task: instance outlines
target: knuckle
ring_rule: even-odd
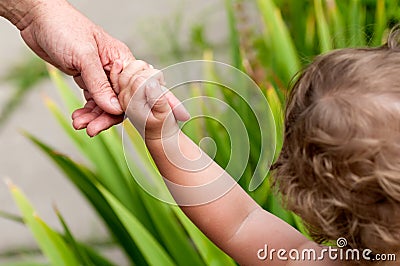
[[[144,83],[145,82],[145,78],[143,76],[139,75],[136,75],[131,77],[129,82],[129,86],[135,90],[135,91],[141,87]]]
[[[136,60],[135,62],[139,65],[137,66],[141,66],[143,68],[148,68],[149,67],[148,63],[142,60]]]
[[[109,83],[107,80],[103,80],[101,81],[97,81],[93,82],[92,90],[90,92],[94,98],[95,97],[102,96],[110,93],[111,92],[111,88]]]
[[[161,98],[148,99],[150,100],[149,102],[153,109],[157,110],[164,109],[165,105],[166,107],[167,102],[165,98],[163,97],[159,97]]]
[[[118,86],[121,88],[119,89],[125,88],[127,87],[131,78],[131,77],[123,73],[123,74],[120,75],[118,81]]]
[[[98,50],[97,49],[93,44],[89,43],[85,44],[87,45],[83,45],[78,48],[80,49],[77,49],[77,54],[79,58],[84,58],[88,56],[89,55],[98,54]]]

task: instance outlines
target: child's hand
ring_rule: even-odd
[[[113,66],[110,73],[110,77],[114,90],[119,93],[118,98],[123,109],[130,120],[136,128],[145,139],[159,139],[171,136],[179,131],[176,119],[183,121],[188,120],[190,116],[186,110],[176,97],[164,87],[164,81],[162,72],[151,67],[146,63],[139,60],[128,62],[124,67],[120,61],[116,61]],[[175,106],[173,111],[170,106]]]

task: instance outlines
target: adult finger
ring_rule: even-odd
[[[73,121],[73,127],[78,130],[82,129],[87,127],[90,122],[94,120],[98,117],[103,113],[103,111],[100,107],[96,106],[91,112],[88,112],[74,118]]]
[[[77,75],[73,77],[74,80],[77,85],[83,90],[87,90],[87,88],[83,80],[81,75]]]
[[[84,97],[86,100],[87,101],[94,101],[91,94],[88,90],[85,90],[83,91]]]
[[[120,73],[122,72],[123,68],[123,62],[120,60],[116,60],[113,65],[110,71],[110,80],[112,84],[112,87],[117,94],[121,93],[120,92],[119,84],[118,79]]]
[[[76,119],[76,118],[85,113],[91,112],[96,106],[96,104],[93,100],[89,100],[84,106],[85,107],[75,110],[72,114],[72,119]]]
[[[89,136],[93,137],[97,135],[101,132],[108,129],[113,126],[118,124],[122,122],[124,118],[124,115],[113,115],[103,112],[102,114],[88,124],[87,127],[86,131]]]
[[[114,92],[111,87],[107,77],[104,71],[98,55],[92,53],[91,55],[87,55],[81,68],[81,75],[84,82],[88,90],[91,94],[94,100],[99,107],[106,112],[117,115],[123,112],[118,100]]]
[[[74,120],[83,115],[91,112],[91,110],[89,110],[86,108],[82,108],[75,110],[72,115],[72,120]]]

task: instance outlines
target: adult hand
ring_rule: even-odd
[[[87,128],[87,133],[91,136],[97,135],[101,131],[121,122],[123,118],[122,111],[117,98],[109,82],[107,74],[115,60],[119,59],[125,61],[134,58],[128,47],[124,44],[108,35],[103,29],[96,25],[63,0],[54,0],[50,1],[39,1],[35,7],[15,24],[21,31],[21,36],[29,47],[39,56],[65,73],[74,77],[75,82],[83,89],[87,102],[83,109],[77,110],[73,115],[75,129]]]

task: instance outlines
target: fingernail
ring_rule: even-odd
[[[151,79],[148,83],[147,85],[150,89],[155,90],[160,88],[160,84],[155,80]]]
[[[118,100],[116,97],[112,97],[110,101],[111,103],[117,110],[122,112],[122,109]]]
[[[150,64],[149,67],[152,69],[154,69],[153,65]]]

